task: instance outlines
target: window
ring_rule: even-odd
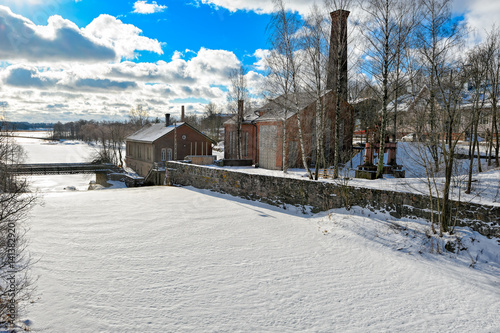
[[[244,156],[248,157],[249,138],[249,132],[244,132]]]
[[[162,148],[161,151],[161,161],[166,161],[167,157],[167,152],[166,148]]]
[[[172,156],[172,150],[170,147],[167,151],[167,160],[169,161],[173,159]]]

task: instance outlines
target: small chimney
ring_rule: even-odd
[[[166,114],[165,115],[166,127],[170,126],[170,114],[168,113]]]
[[[244,110],[244,100],[238,100],[238,116],[240,120],[243,120]]]
[[[181,122],[185,122],[185,109],[183,104],[181,107]]]
[[[343,10],[338,10],[330,13],[332,21],[330,41],[327,80],[326,88],[336,91],[334,92],[340,91],[340,97],[346,101],[348,100],[347,81],[347,74],[348,70],[347,57],[347,19],[350,13],[349,11]]]

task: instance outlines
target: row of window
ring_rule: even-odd
[[[153,161],[153,148],[151,145],[147,145],[134,143],[127,143],[127,153],[131,156],[136,159],[148,161]],[[191,142],[189,147],[190,155],[206,155],[209,153],[210,143],[208,142]],[[172,148],[161,148],[161,161],[166,161],[173,160],[173,152]],[[248,154],[248,148],[247,146],[245,156]],[[248,132],[246,136],[246,141],[248,141]],[[186,147],[186,145],[183,146]]]
[[[135,158],[139,159],[143,159],[148,161],[152,161],[152,147],[148,145],[144,145],[131,143],[127,143],[127,150],[128,154],[129,154]]]
[[[173,159],[172,150],[171,148],[162,148],[161,151],[161,161],[171,161]]]

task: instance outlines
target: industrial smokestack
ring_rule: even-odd
[[[346,101],[348,100],[347,81],[347,73],[348,69],[347,65],[347,19],[350,13],[349,11],[343,10],[338,10],[330,13],[332,21],[329,54],[328,70],[327,83],[326,88],[340,93],[340,97]]]
[[[185,109],[183,104],[181,107],[181,122],[185,122]]]
[[[168,113],[166,114],[165,115],[166,127],[170,126],[170,114]]]

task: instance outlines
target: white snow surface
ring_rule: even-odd
[[[457,254],[443,251],[444,242],[455,240],[451,235],[441,239],[431,234],[426,221],[409,219],[397,220],[388,215],[355,208],[351,211],[335,210],[315,215],[303,215],[291,206],[285,210],[260,203],[192,188],[166,187],[129,188],[88,191],[88,176],[32,176],[33,185],[41,191],[41,204],[33,209],[27,222],[30,253],[35,260],[31,273],[38,277],[35,303],[28,305],[22,317],[30,320],[30,328],[37,332],[389,332],[500,332],[500,246],[497,240],[484,237],[466,228],[457,228],[462,250]],[[64,154],[54,149],[54,159],[63,156],[72,162],[82,157],[78,144]],[[37,154],[33,159],[46,158]]]
[[[358,209],[352,212],[339,211],[312,216],[305,216],[262,204],[191,188],[153,187],[99,191],[47,193],[44,198],[44,206],[34,208],[29,225],[30,251],[38,261],[32,268],[38,279],[39,300],[29,308],[27,315],[35,331],[42,332],[330,332],[334,331],[453,332],[498,332],[500,328],[500,272],[498,243],[475,234],[477,242],[485,242],[483,254],[475,253],[477,263],[472,269],[469,254],[457,255],[429,253],[431,248],[425,235],[426,224],[416,221],[394,221],[385,214],[371,215]]]
[[[16,141],[22,146],[26,153],[26,159],[25,163],[71,163],[90,162],[92,154],[95,152],[95,148],[83,142],[71,140],[61,141],[50,141],[37,139],[23,138],[16,138]],[[32,133],[27,133],[34,137],[38,133],[43,136],[43,133],[37,132]],[[26,136],[27,132],[17,132],[16,134]]]

